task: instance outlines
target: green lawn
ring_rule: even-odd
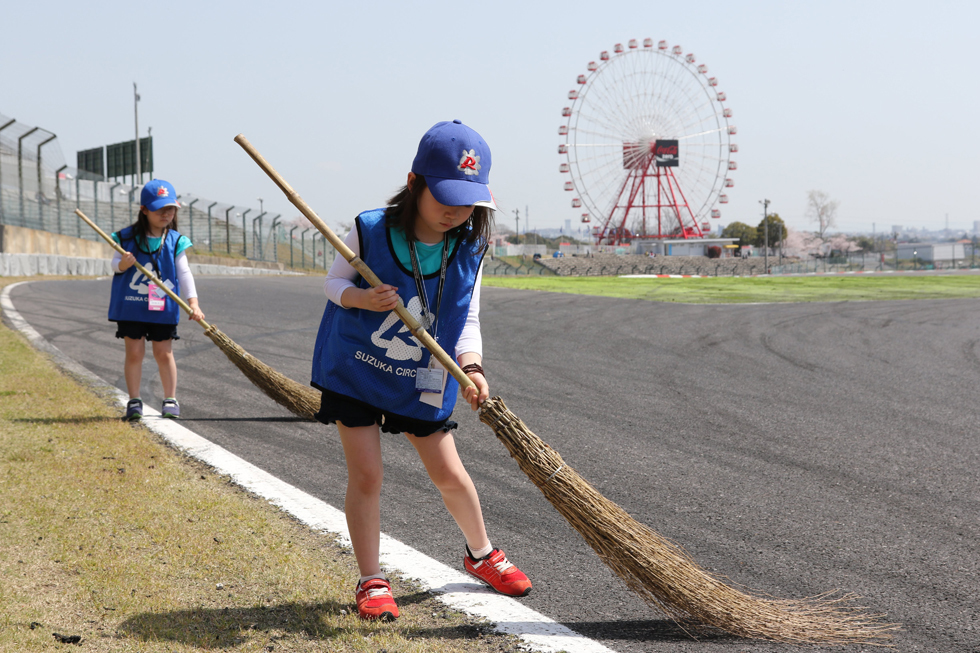
[[[754,303],[777,302],[864,301],[875,300],[972,298],[980,297],[980,274],[956,275],[864,275],[804,277],[700,278],[673,279],[663,278],[577,277],[483,277],[483,284],[487,286],[682,303]]]

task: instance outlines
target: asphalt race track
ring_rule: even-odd
[[[749,588],[790,599],[840,588],[864,596],[860,604],[905,625],[895,640],[896,651],[980,652],[980,300],[960,300],[768,305],[684,305],[486,288],[483,294],[484,365],[494,393],[599,491],[655,530],[682,545],[699,564]],[[696,640],[633,596],[546,501],[470,409],[459,405],[457,446],[479,489],[491,538],[536,584],[525,604],[618,651],[787,651],[790,646],[707,635]],[[342,507],[346,475],[342,452],[334,428],[298,421],[255,389],[193,323],[183,322],[176,347],[183,425],[332,505]],[[325,302],[321,278],[198,277],[197,284],[207,319],[262,361],[298,381],[308,382],[313,340]],[[12,302],[27,321],[51,342],[104,379],[123,388],[123,348],[106,319],[110,281],[40,281],[13,289]],[[460,566],[463,542],[410,445],[400,436],[388,436],[382,522],[386,533],[449,565]],[[143,399],[159,409],[160,379],[147,347]]]

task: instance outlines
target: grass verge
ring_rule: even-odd
[[[515,638],[492,634],[487,626],[450,611],[432,596],[396,578],[391,579],[403,616],[393,624],[374,624],[359,620],[352,602],[357,573],[353,555],[326,535],[313,533],[271,505],[248,494],[208,468],[166,446],[148,430],[119,421],[120,410],[63,373],[6,326],[0,328],[0,550],[0,651],[66,651],[57,637],[79,637],[85,651],[189,652],[194,651],[429,651],[444,652],[517,650]],[[23,279],[0,279],[0,287]]]
[[[956,275],[861,275],[813,277],[689,278],[685,279],[602,277],[483,277],[483,284],[487,286],[682,303],[741,303],[808,302],[970,298],[980,297],[980,274]]]

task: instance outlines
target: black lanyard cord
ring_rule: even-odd
[[[438,284],[434,315],[430,312],[418,255],[414,240],[408,241],[414,279],[416,284],[417,294],[421,303],[423,315],[430,316],[429,324],[424,326],[431,334],[433,339],[437,339],[438,319],[447,271],[448,260],[449,238],[448,233],[444,234],[440,274]]]

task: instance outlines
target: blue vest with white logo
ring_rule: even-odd
[[[131,321],[179,325],[180,317],[180,308],[174,300],[167,296],[165,310],[161,311],[150,311],[148,307],[148,279],[134,266],[121,273],[115,274],[113,278],[108,319],[112,321]],[[117,234],[122,247],[136,256],[136,261],[155,274],[166,286],[179,295],[179,284],[176,271],[176,246],[181,234],[174,230],[168,230],[157,251],[152,253],[145,252],[135,242],[133,225],[120,230]]]
[[[420,402],[415,377],[417,368],[427,366],[431,355],[409,331],[394,311],[386,313],[353,308],[345,309],[328,300],[316,340],[312,368],[312,385],[396,415],[424,421],[441,421],[451,416],[459,389],[458,382],[448,373],[442,404],[439,408]],[[483,253],[481,243],[468,243],[462,233],[449,255],[444,291],[438,313],[438,343],[452,356],[465,322]],[[405,268],[398,262],[385,223],[384,208],[361,213],[356,219],[360,246],[360,257],[384,283],[395,286],[409,312],[419,320],[422,312],[411,267]],[[439,270],[423,277],[430,308],[434,312],[439,278]],[[362,277],[356,281],[358,288],[371,288]]]

